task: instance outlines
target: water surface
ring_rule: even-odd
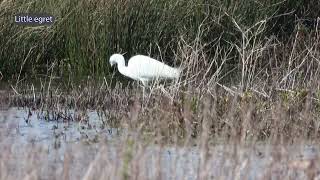
[[[211,146],[207,151],[198,146],[185,147],[170,145],[165,146],[153,145],[146,146],[141,142],[134,142],[133,145],[128,141],[129,133],[124,130],[103,127],[101,120],[96,111],[87,111],[89,122],[63,121],[49,121],[45,119],[43,113],[26,109],[11,108],[0,112],[0,147],[2,168],[1,179],[17,179],[22,178],[27,174],[34,174],[41,179],[58,179],[62,175],[71,179],[95,179],[101,177],[112,179],[134,178],[141,179],[153,179],[157,177],[161,179],[186,179],[191,180],[199,178],[212,179],[220,178],[225,179],[261,179],[265,178],[278,179],[282,177],[289,177],[293,179],[307,178],[303,165],[318,158],[319,146],[305,144],[285,146],[257,145],[253,147],[241,147],[227,144]],[[75,113],[70,110],[70,114]]]

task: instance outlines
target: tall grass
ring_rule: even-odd
[[[313,12],[313,5],[303,9],[303,3],[276,0],[270,1],[216,1],[194,0],[190,1],[164,0],[150,1],[125,0],[115,1],[110,0],[98,1],[77,1],[73,0],[61,1],[18,1],[2,0],[0,6],[0,47],[0,71],[6,79],[18,79],[26,77],[30,78],[44,74],[49,74],[50,70],[57,76],[77,78],[88,75],[110,77],[110,71],[107,60],[112,53],[120,52],[125,53],[126,59],[137,53],[150,55],[156,58],[164,60],[170,64],[176,62],[175,56],[178,52],[182,38],[188,45],[196,39],[206,45],[204,51],[207,58],[215,57],[216,49],[210,45],[218,39],[223,51],[228,51],[235,44],[242,43],[243,38],[242,33],[234,24],[234,20],[244,29],[264,20],[266,21],[266,28],[258,35],[264,38],[270,35],[287,34],[285,37],[289,37],[296,22],[292,22],[292,17],[299,18],[310,17],[312,22],[318,14],[304,15],[303,12]],[[48,13],[56,17],[56,21],[53,26],[45,27],[25,27],[14,24],[13,20],[16,13]],[[238,65],[236,58],[227,62],[228,71]],[[274,27],[286,27],[290,26],[289,30],[279,29]],[[235,50],[232,55],[239,56]],[[249,44],[255,43],[248,40]],[[286,21],[288,17],[290,25]]]

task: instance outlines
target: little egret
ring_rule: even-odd
[[[141,81],[144,86],[147,86],[148,82],[154,79],[178,79],[180,75],[181,71],[179,68],[174,68],[167,65],[159,61],[144,55],[136,55],[130,58],[130,59],[127,66],[125,64],[125,60],[122,54],[113,54],[110,58],[109,62],[112,67],[115,64],[117,64],[119,72],[123,75],[133,79],[136,80]]]

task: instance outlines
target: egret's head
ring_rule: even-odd
[[[110,57],[109,62],[112,67],[114,64],[125,64],[125,61],[123,55],[119,54],[114,54]]]

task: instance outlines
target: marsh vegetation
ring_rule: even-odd
[[[320,23],[319,2],[293,1],[217,1],[193,0],[189,1],[165,0],[73,1],[19,1],[1,0],[0,5],[0,145],[0,179],[80,179],[290,179],[319,179],[319,161],[320,93],[319,81],[320,45]],[[148,55],[174,66],[182,67],[183,71],[179,81],[174,83],[154,82],[145,97],[139,84],[123,77],[108,65],[108,59],[112,53],[125,53],[126,59],[136,54]],[[27,27],[13,24],[14,13],[50,13],[57,19],[52,26]]]

